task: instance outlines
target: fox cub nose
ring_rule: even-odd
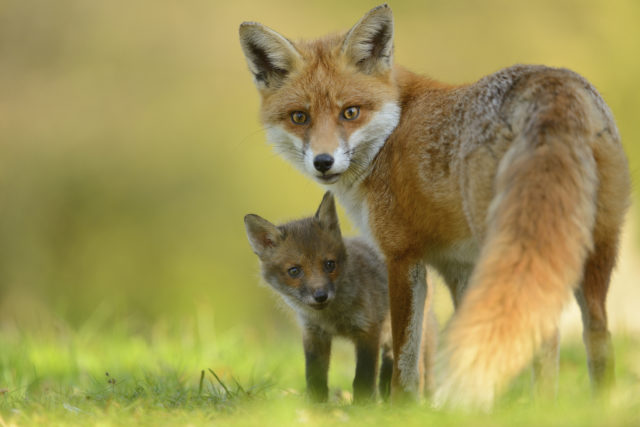
[[[325,290],[319,289],[314,291],[313,296],[314,300],[319,303],[321,303],[325,302],[328,298],[328,294]]]
[[[334,162],[334,158],[331,155],[327,154],[319,154],[321,155],[317,155],[314,159],[314,167],[319,171],[324,173],[330,169]]]

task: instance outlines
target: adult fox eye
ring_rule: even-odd
[[[334,260],[328,260],[324,262],[324,268],[326,272],[330,273],[334,271],[336,267],[336,264]]]
[[[302,272],[301,268],[297,267],[292,267],[287,270],[287,271],[290,277],[294,278],[298,278],[301,274]]]
[[[306,124],[308,120],[308,118],[307,114],[301,111],[295,111],[291,113],[291,119],[294,124],[303,125],[301,124]]]
[[[352,106],[343,110],[343,111],[342,115],[344,119],[349,120],[353,120],[357,118],[359,116],[360,108],[356,106]]]

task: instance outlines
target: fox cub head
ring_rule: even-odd
[[[344,268],[346,259],[346,251],[341,235],[333,196],[327,191],[318,209],[315,216],[277,226],[254,214],[246,215],[244,220],[249,241],[254,251],[260,258],[263,276],[267,283],[284,296],[287,302],[295,306],[307,306],[317,309],[325,309],[335,296],[338,280]]]
[[[240,42],[262,101],[261,117],[269,139],[282,154],[301,170],[322,184],[340,183],[348,185],[356,181],[365,171],[399,121],[400,108],[393,70],[393,20],[391,9],[385,4],[371,10],[347,33],[318,40],[293,42],[274,31],[258,23],[246,22],[240,25]]]

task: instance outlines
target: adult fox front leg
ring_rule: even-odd
[[[312,41],[293,42],[259,23],[243,23],[240,28],[241,43],[262,100],[261,116],[269,139],[290,162],[335,193],[357,225],[376,242],[389,264],[394,350],[393,394],[414,393],[419,369],[412,355],[420,346],[419,302],[425,292],[418,286],[425,262],[442,273],[454,297],[456,312],[448,327],[437,367],[436,402],[454,405],[489,407],[497,393],[531,360],[542,342],[553,338],[561,311],[574,292],[582,308],[590,371],[595,384],[607,384],[611,355],[604,303],[610,273],[615,259],[619,232],[629,196],[629,171],[615,123],[601,96],[584,78],[569,70],[535,66],[513,66],[469,84],[456,86],[439,83],[393,65],[393,20],[390,8],[384,5],[369,11],[349,32]]]

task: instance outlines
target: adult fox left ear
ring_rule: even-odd
[[[342,51],[353,64],[366,74],[383,73],[391,69],[393,61],[393,42],[394,26],[391,8],[386,3],[369,11],[347,34],[343,43]]]
[[[256,85],[259,89],[279,87],[291,71],[295,68],[302,58],[292,43],[287,39],[275,31],[261,24],[254,22],[243,22],[239,28],[240,42],[250,70],[254,76]]]
[[[328,190],[323,197],[322,201],[314,217],[319,220],[322,226],[327,229],[335,232],[340,233],[339,222],[338,218],[334,199],[333,194]]]

